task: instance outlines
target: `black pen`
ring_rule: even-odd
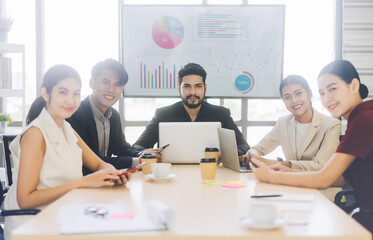
[[[269,194],[265,195],[252,195],[251,198],[263,198],[276,197],[280,197],[283,195],[279,194]]]

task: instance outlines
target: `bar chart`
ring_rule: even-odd
[[[158,65],[154,67],[150,67],[141,60],[139,64],[140,77],[138,81],[140,89],[176,89],[177,83],[177,75],[178,71],[183,67],[181,66],[177,67],[174,63],[173,65],[168,65],[163,61]]]

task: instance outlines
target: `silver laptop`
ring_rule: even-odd
[[[159,125],[159,147],[169,144],[171,144],[162,151],[162,162],[168,162],[178,164],[195,164],[199,163],[201,158],[204,158],[205,154],[204,150],[207,147],[219,147],[219,142],[217,129],[221,127],[221,122],[161,122]]]
[[[238,172],[251,172],[253,171],[249,168],[245,166],[240,166],[237,147],[235,132],[233,130],[221,128],[219,129],[218,130],[218,134],[220,146],[220,152],[222,159],[223,166]]]

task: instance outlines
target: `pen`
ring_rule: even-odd
[[[20,215],[34,215],[40,212],[40,209],[19,209],[17,210],[1,210],[0,213],[1,216],[5,216]]]
[[[283,195],[280,194],[270,194],[266,195],[252,195],[251,198],[262,198],[275,197],[279,197]]]

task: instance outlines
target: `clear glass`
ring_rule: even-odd
[[[44,1],[45,5],[45,60],[46,69],[56,64],[66,64],[75,68],[80,74],[82,81],[82,98],[90,94],[91,90],[89,86],[89,82],[91,69],[96,63],[107,58],[111,58],[118,59],[118,1],[114,0],[93,0],[87,1],[65,0],[63,1],[57,0]]]

